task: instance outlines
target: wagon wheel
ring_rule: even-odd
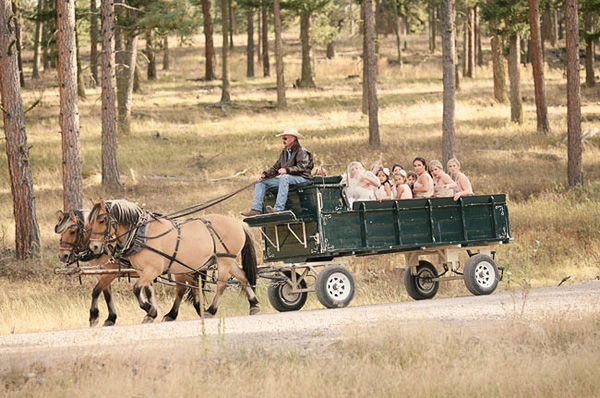
[[[324,268],[317,276],[315,284],[315,289],[317,297],[321,304],[327,308],[340,308],[345,307],[352,301],[355,291],[355,282],[350,272],[342,266],[331,265]]]
[[[439,281],[433,281],[430,279],[438,277],[437,271],[434,265],[429,262],[424,260],[420,260],[414,276],[408,268],[404,275],[404,282],[405,288],[409,296],[414,299],[417,300],[429,299],[435,296],[439,287]]]
[[[290,283],[287,282],[292,278],[291,270],[282,272],[286,275],[287,279],[283,281],[274,281],[269,284],[268,289],[268,298],[271,305],[279,312],[293,311],[300,310],[304,305],[307,299],[308,293],[306,292],[302,292],[296,293],[292,292],[292,287]],[[299,288],[306,289],[307,287],[306,281],[303,279],[298,282]],[[296,274],[297,280],[300,278],[300,274]]]
[[[492,293],[496,288],[498,284],[499,278],[498,268],[494,261],[490,256],[482,254],[476,254],[468,259],[465,265],[463,276],[464,281],[467,288],[473,295],[487,295]]]

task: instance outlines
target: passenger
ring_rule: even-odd
[[[457,188],[457,185],[448,174],[445,173],[443,169],[442,164],[439,160],[431,160],[429,167],[431,172],[433,176],[434,188],[434,197],[453,197],[455,188]]]
[[[383,200],[392,200],[393,196],[389,179],[389,169],[380,167],[377,171],[376,175],[379,179],[380,185],[375,192],[377,200],[381,202]]]
[[[326,170],[321,166],[320,166],[316,168],[313,174],[313,176],[318,176],[323,177],[327,176]]]
[[[394,176],[395,185],[396,193],[395,199],[412,199],[413,197],[412,191],[410,187],[407,183],[407,175],[406,171],[401,169]]]
[[[451,158],[447,164],[448,170],[452,178],[457,186],[455,189],[454,200],[458,200],[462,196],[469,195],[473,195],[473,191],[472,186],[467,176],[460,171],[460,162],[455,158]]]
[[[428,198],[433,196],[433,181],[431,176],[427,170],[427,165],[425,159],[421,157],[416,157],[413,161],[413,166],[416,173],[418,177],[414,184],[413,189],[413,196],[416,198]]]
[[[393,180],[391,184],[392,196],[393,197],[395,198],[397,195],[395,180],[395,175],[401,170],[403,170],[403,167],[399,164],[394,164],[392,167],[391,172],[392,180]]]
[[[349,208],[352,208],[352,204],[356,201],[361,200],[376,200],[375,193],[380,184],[379,180],[372,172],[365,170],[361,163],[357,161],[354,161],[349,164],[344,178],[346,183],[345,192]]]
[[[417,180],[418,179],[418,175],[413,171],[408,171],[407,174],[407,183],[411,189],[411,191],[414,187],[414,184]]]

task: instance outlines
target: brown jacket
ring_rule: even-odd
[[[287,151],[285,146],[278,159],[272,167],[264,171],[263,174],[266,178],[271,178],[279,175],[278,170],[281,168],[285,168],[288,174],[297,175],[309,179],[311,178],[311,172],[313,168],[313,158],[311,153],[306,148],[302,146],[296,141],[291,149],[291,156],[289,161],[286,161],[287,157]]]

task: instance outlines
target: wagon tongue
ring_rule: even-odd
[[[255,216],[244,218],[243,222],[245,222],[251,226],[260,226],[285,223],[297,222],[298,220],[295,214],[290,210],[280,212],[276,213],[263,214]]]

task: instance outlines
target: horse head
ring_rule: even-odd
[[[110,211],[110,206],[103,200],[102,200],[94,205],[89,215],[86,227],[90,234],[88,246],[89,250],[96,254],[103,253],[105,245],[110,238],[114,224],[114,221],[111,216]]]
[[[84,226],[85,211],[71,211],[67,213],[61,211],[57,211],[58,221],[55,227],[55,233],[60,234],[60,244],[58,257],[60,261],[66,263],[73,260],[79,254],[86,249],[86,241],[89,236],[86,232]]]

